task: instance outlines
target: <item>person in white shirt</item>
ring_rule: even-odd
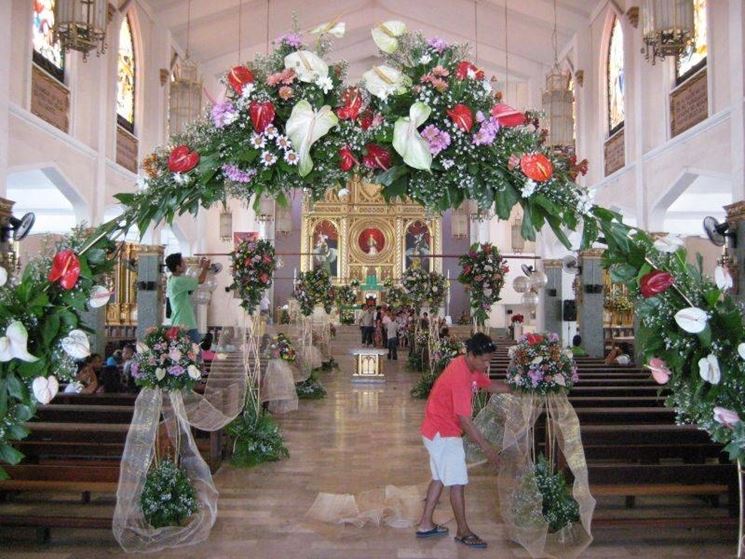
[[[392,316],[392,312],[389,308],[386,312],[382,320],[383,326],[385,328],[387,335],[388,360],[397,360],[398,334],[398,323]]]

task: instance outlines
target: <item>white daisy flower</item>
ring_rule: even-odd
[[[253,133],[250,140],[251,145],[256,149],[260,149],[265,147],[266,141],[263,135],[259,134]]]
[[[284,135],[278,135],[275,140],[276,146],[285,151],[292,148],[292,144],[288,137]]]
[[[189,181],[189,176],[181,173],[174,173],[173,176],[173,181],[180,185],[184,185],[188,183]]]
[[[293,150],[290,149],[285,152],[284,157],[284,161],[291,165],[297,165],[299,161],[299,157],[297,153]]]
[[[279,132],[277,128],[273,125],[268,125],[270,126],[267,126],[263,133],[266,138],[273,139],[279,135]]]
[[[268,151],[263,151],[261,155],[261,160],[262,164],[266,167],[270,167],[276,163],[277,159],[276,155]]]
[[[250,97],[254,90],[255,86],[253,83],[248,83],[243,85],[241,96],[244,100],[246,100]]]
[[[321,77],[316,80],[315,84],[325,93],[327,93],[333,89],[333,83],[330,77],[326,76],[325,77]]]
[[[537,187],[536,182],[531,179],[527,179],[522,189],[522,198],[529,198],[535,191]]]

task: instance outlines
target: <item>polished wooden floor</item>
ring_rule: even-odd
[[[351,331],[333,344],[341,369],[321,376],[329,394],[325,400],[301,401],[299,410],[279,419],[291,454],[288,460],[245,470],[224,465],[214,478],[220,492],[219,517],[208,541],[196,546],[157,553],[152,556],[172,558],[242,559],[246,558],[339,559],[441,559],[455,557],[528,557],[522,548],[506,540],[497,510],[495,475],[486,467],[472,471],[467,493],[467,508],[472,529],[490,544],[486,551],[466,549],[449,537],[433,540],[415,540],[412,529],[318,525],[310,523],[303,517],[319,492],[356,493],[390,485],[404,486],[428,482],[429,473],[427,459],[418,431],[423,412],[423,403],[408,396],[416,375],[405,371],[403,359],[386,368],[387,380],[383,385],[356,385],[351,382],[352,357],[345,355]],[[730,529],[605,529],[595,530],[595,542],[582,557],[598,559],[623,559],[722,558],[735,556],[736,537]],[[36,544],[33,530],[0,529],[0,558],[95,559],[124,556],[107,530],[53,530],[51,544]],[[605,510],[623,507],[622,499],[601,503]],[[642,501],[632,514],[644,515],[645,506]],[[687,502],[673,503],[685,515]],[[444,498],[441,505],[447,513],[448,504]]]

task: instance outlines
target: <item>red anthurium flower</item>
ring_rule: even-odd
[[[245,66],[240,65],[233,68],[231,70],[227,75],[227,80],[232,89],[239,95],[241,95],[245,85],[254,82],[254,76],[251,70]]]
[[[541,343],[543,341],[544,337],[542,335],[530,333],[526,335],[527,341],[529,345],[537,345]]]
[[[340,170],[346,172],[352,169],[358,162],[355,157],[351,149],[347,146],[343,146],[339,151],[339,155],[340,159],[339,166]]]
[[[180,328],[176,326],[170,328],[166,331],[165,335],[168,340],[176,340],[178,337],[180,333]]]
[[[464,80],[469,77],[469,71],[472,71],[474,79],[483,80],[484,78],[484,72],[476,66],[470,62],[466,61],[461,61],[458,65],[456,70],[455,75],[457,79]]]
[[[528,177],[537,182],[544,182],[550,179],[553,175],[553,165],[549,159],[544,155],[540,153],[524,154],[520,160],[520,166],[523,173]]]
[[[192,150],[186,145],[179,145],[172,150],[167,163],[170,171],[174,173],[185,173],[195,168],[199,162],[200,156],[198,152]]]
[[[363,164],[370,169],[381,169],[386,170],[390,168],[391,164],[391,155],[387,150],[379,145],[370,143],[365,146],[366,153],[363,157]]]
[[[363,106],[363,98],[359,89],[355,87],[349,87],[341,95],[341,105],[337,110],[338,117],[343,120],[353,120],[357,118],[362,110]]]
[[[75,285],[80,275],[80,263],[76,254],[70,249],[66,249],[56,254],[53,260],[51,268],[48,275],[48,281],[53,282],[59,282],[63,289],[68,290],[72,289]]]
[[[470,132],[474,121],[473,111],[466,104],[457,104],[452,108],[447,110],[447,114],[457,127],[466,132]]]
[[[502,103],[497,103],[491,110],[491,115],[496,118],[501,127],[513,127],[525,124],[526,118],[524,114],[509,106]]]
[[[263,133],[266,128],[271,124],[275,116],[275,110],[274,105],[269,101],[264,102],[251,102],[249,109],[249,114],[254,130],[258,133]]]
[[[372,125],[374,120],[374,115],[372,111],[366,110],[359,115],[359,123],[362,129],[365,130],[369,129]]]
[[[652,297],[664,292],[673,285],[674,279],[672,275],[666,272],[659,270],[653,270],[642,277],[640,281],[640,292],[643,297],[648,298]]]

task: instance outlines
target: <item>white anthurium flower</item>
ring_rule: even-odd
[[[112,294],[105,286],[97,285],[92,288],[90,297],[89,302],[89,307],[94,308],[98,308],[102,307],[108,303]]]
[[[559,374],[553,377],[555,383],[561,386],[566,386],[566,381],[563,375]]]
[[[0,287],[4,286],[7,282],[8,278],[8,274],[6,269],[2,266],[0,266]]]
[[[319,78],[326,78],[328,75],[328,66],[319,56],[312,52],[307,50],[300,50],[287,55],[284,60],[285,68],[294,70],[299,80],[303,82],[310,83],[316,82]]]
[[[379,49],[387,54],[391,54],[397,50],[399,45],[398,38],[405,33],[407,29],[405,23],[395,20],[389,20],[373,28],[371,32],[373,40]]]
[[[383,100],[395,93],[403,87],[405,82],[402,72],[390,66],[384,65],[378,65],[363,74],[363,79],[367,90],[373,95]]]
[[[668,235],[659,239],[654,242],[653,247],[657,250],[661,252],[670,253],[674,253],[685,245],[684,241],[679,236],[675,235]]]
[[[431,113],[431,108],[423,102],[416,102],[410,108],[408,117],[399,118],[394,125],[393,142],[394,149],[401,155],[405,163],[412,168],[429,171],[432,161],[432,155],[430,151],[428,142],[419,134],[418,129],[429,117]]]
[[[721,424],[731,428],[740,421],[740,417],[735,411],[720,407],[713,407],[713,419],[717,422]]]
[[[539,364],[543,362],[543,357],[542,357],[538,356],[540,357],[536,357],[530,362],[533,364]]]
[[[150,351],[150,349],[147,345],[140,341],[136,341],[136,352],[139,353],[144,353]]]
[[[714,275],[715,283],[719,289],[725,291],[731,289],[733,286],[733,279],[728,269],[724,268],[724,267],[720,265],[715,268]]]
[[[84,331],[76,329],[69,332],[67,336],[61,340],[61,346],[68,355],[74,359],[78,360],[86,358],[90,355],[90,345],[88,337]]]
[[[689,307],[680,310],[675,314],[674,318],[678,326],[685,331],[689,333],[696,334],[703,332],[706,328],[708,320],[706,312],[699,308],[695,307]]]
[[[301,177],[307,176],[313,168],[313,162],[310,156],[310,149],[316,141],[328,133],[330,129],[337,125],[339,119],[333,112],[330,106],[326,105],[316,112],[307,100],[302,100],[295,105],[286,124],[286,131],[294,146],[299,146],[298,151],[299,159],[298,172]]]
[[[706,357],[700,359],[698,363],[699,369],[699,373],[702,379],[713,385],[719,384],[721,377],[721,373],[717,357],[713,354],[710,354]]]
[[[59,390],[59,384],[57,379],[55,376],[45,377],[36,377],[32,383],[32,391],[36,399],[40,404],[44,405],[48,404],[55,397]]]
[[[745,360],[745,342],[738,344],[737,351],[740,357],[744,360]]]
[[[329,34],[337,38],[342,38],[345,34],[346,27],[345,22],[330,21],[322,24],[312,30],[310,34],[319,34],[317,35]]]
[[[28,333],[24,325],[19,321],[13,321],[7,325],[5,336],[0,337],[0,362],[7,362],[15,358],[19,359],[26,362],[36,362],[38,358],[30,354],[27,349]]]
[[[155,375],[157,380],[160,381],[164,379],[166,375],[166,371],[164,368],[158,367],[155,371]]]
[[[201,371],[194,365],[189,365],[187,369],[188,376],[192,379],[194,380],[198,380],[201,376]]]

